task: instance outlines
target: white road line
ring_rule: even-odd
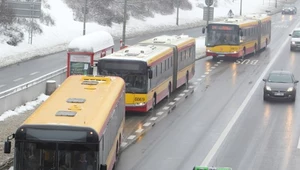
[[[177,101],[181,99],[180,98],[176,98],[173,100]]]
[[[155,114],[158,115],[159,115],[159,116],[163,114],[165,112],[159,112]]]
[[[281,46],[278,52],[275,56],[267,66],[263,73],[261,75],[256,82],[249,93],[248,94],[243,102],[240,106],[237,111],[229,122],[225,129],[223,131],[218,139],[203,161],[201,165],[202,166],[208,166],[210,162],[215,155],[218,150],[224,141],[228,134],[231,130],[237,120],[242,113],[246,106],[257,89],[262,81],[262,80],[269,70],[274,63],[277,58],[278,58],[280,53],[287,44],[289,40],[288,37]]]
[[[210,73],[208,72],[203,73],[206,74],[206,75]]]
[[[34,72],[29,74],[31,75],[31,76],[36,74],[40,72]]]
[[[158,118],[157,117],[153,117],[149,120],[154,121]]]
[[[22,80],[24,78],[19,78],[12,81],[16,82]]]
[[[128,144],[126,142],[122,142],[121,145],[121,147],[124,147]]]
[[[144,129],[139,129],[134,132],[138,133],[141,133]]]
[[[0,89],[1,88],[5,86],[7,85],[0,85]]]
[[[211,67],[211,69],[215,69],[217,67]]]
[[[148,122],[142,125],[146,127],[152,124]]]
[[[299,138],[297,148],[300,149],[300,136]]]
[[[135,138],[137,136],[133,135],[130,135],[127,139],[131,140]]]
[[[200,76],[203,78],[207,76],[205,75]]]
[[[199,78],[198,77],[197,81],[201,81],[203,79]]]

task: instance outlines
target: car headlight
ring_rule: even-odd
[[[271,91],[271,88],[268,86],[266,86],[266,89],[267,91]]]
[[[290,87],[286,90],[289,92],[293,91],[293,87]]]

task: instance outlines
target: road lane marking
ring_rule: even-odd
[[[40,72],[34,72],[29,74],[31,75],[31,76],[36,74]]]
[[[134,132],[138,133],[141,133],[144,129],[139,129]]]
[[[22,80],[24,78],[19,78],[12,81],[16,82]]]
[[[0,85],[0,88],[4,87],[6,85]]]
[[[210,162],[215,155],[218,150],[224,141],[228,134],[231,130],[237,120],[243,111],[253,95],[259,86],[259,85],[262,81],[262,80],[270,69],[271,67],[279,56],[283,49],[287,44],[289,41],[288,37],[284,42],[275,56],[269,63],[264,71],[258,79],[253,87],[246,97],[243,102],[238,109],[226,127],[221,134],[216,142],[207,155],[203,161],[201,165],[202,166],[208,166]]]

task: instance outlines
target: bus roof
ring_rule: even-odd
[[[167,55],[172,55],[173,51],[174,50],[170,47],[153,45],[149,45],[138,44],[131,46],[128,47],[111,54],[106,56],[106,57],[99,59],[102,60],[116,59],[121,60],[129,60],[142,61],[147,62],[148,65],[150,65],[162,57],[166,56]]]
[[[55,126],[57,125],[79,127],[88,127],[93,129],[99,134],[101,130],[102,126],[104,126],[107,118],[110,114],[111,110],[115,108],[116,102],[115,104],[116,99],[119,99],[120,95],[123,91],[125,83],[122,78],[116,77],[110,77],[73,75],[67,78],[44,103],[41,104],[37,109],[22,125],[51,125]]]
[[[271,19],[271,17],[266,14],[247,14],[249,15],[240,16],[232,18],[225,18],[227,19],[220,21],[212,22],[209,24],[224,24],[233,25],[237,25],[241,27],[246,27],[254,25],[257,25],[259,20],[262,22],[270,21]]]
[[[165,45],[176,45],[179,49],[183,48],[188,45],[193,44],[195,44],[195,38],[191,37],[190,37],[187,35],[163,35],[159,36],[140,42],[140,44],[148,44]]]
[[[82,36],[76,38],[71,41],[68,46],[68,52],[90,52],[95,53],[100,51],[114,46],[114,43],[113,38],[111,34],[105,31],[98,31],[96,32],[95,32]]]

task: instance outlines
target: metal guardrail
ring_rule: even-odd
[[[67,69],[67,67],[63,67],[65,68],[62,68],[47,74],[37,78],[25,83],[12,88],[4,91],[0,92],[0,99],[4,98],[8,96],[18,92],[24,90],[37,84],[43,82],[61,74],[65,73]]]

